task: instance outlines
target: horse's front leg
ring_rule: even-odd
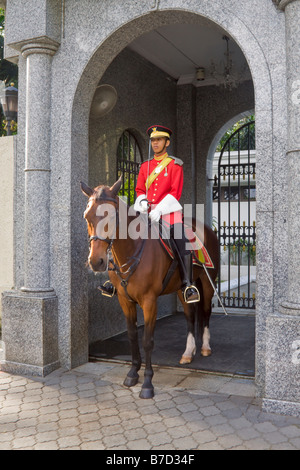
[[[142,306],[144,314],[144,325],[143,346],[145,354],[145,361],[144,382],[140,394],[140,398],[146,399],[153,398],[154,394],[154,388],[152,384],[153,373],[152,362],[152,354],[154,343],[154,333],[156,321],[157,313],[157,299],[153,298],[146,301]]]
[[[141,364],[141,356],[139,347],[138,336],[137,319],[136,304],[128,302],[127,299],[123,301],[119,299],[121,305],[124,313],[126,317],[128,338],[131,346],[132,364],[131,368],[126,377],[123,384],[128,387],[131,387],[137,384],[139,377],[138,371],[140,370]]]

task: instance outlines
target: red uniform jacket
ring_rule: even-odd
[[[147,198],[152,208],[163,200],[166,195],[171,194],[178,202],[182,194],[183,184],[183,176],[182,161],[178,159],[173,159],[161,172],[156,178],[148,190]],[[137,181],[136,190],[137,196],[144,195],[146,194],[146,182],[147,178],[152,172],[161,162],[162,160],[157,160],[155,157],[150,160],[149,169],[149,175],[148,172],[148,161],[144,162],[141,166]],[[170,224],[182,221],[182,214],[171,213]]]

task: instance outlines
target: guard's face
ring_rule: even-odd
[[[164,137],[157,137],[151,139],[151,143],[153,152],[158,156],[163,155],[166,151],[167,147],[170,145],[170,141]]]

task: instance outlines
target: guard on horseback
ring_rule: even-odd
[[[172,248],[178,262],[182,283],[182,290],[185,302],[189,303],[198,302],[201,298],[198,290],[192,283],[192,272],[193,268],[192,253],[185,248],[188,241],[185,235],[182,214],[182,207],[179,201],[182,192],[183,184],[183,177],[182,160],[168,155],[167,150],[170,144],[171,130],[163,126],[155,125],[146,130],[149,136],[152,149],[154,153],[154,157],[143,163],[141,166],[137,181],[136,190],[137,198],[134,205],[134,209],[138,212],[143,213],[149,213],[150,222],[158,223],[162,226],[167,225],[170,230],[170,240]],[[104,295],[112,296],[114,293],[114,287],[110,282],[106,282],[100,289]]]

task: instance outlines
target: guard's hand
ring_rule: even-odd
[[[159,222],[161,216],[161,212],[159,210],[155,209],[154,209],[150,212],[149,216],[152,222],[157,222],[155,223]]]
[[[147,200],[148,199],[144,199],[140,201],[140,208],[141,208],[140,212],[147,212],[149,208],[149,204]]]
[[[143,199],[139,201],[137,201],[135,202],[134,207],[135,211],[138,212],[142,213],[146,213],[148,212],[148,208],[149,204],[147,200],[148,199]]]

